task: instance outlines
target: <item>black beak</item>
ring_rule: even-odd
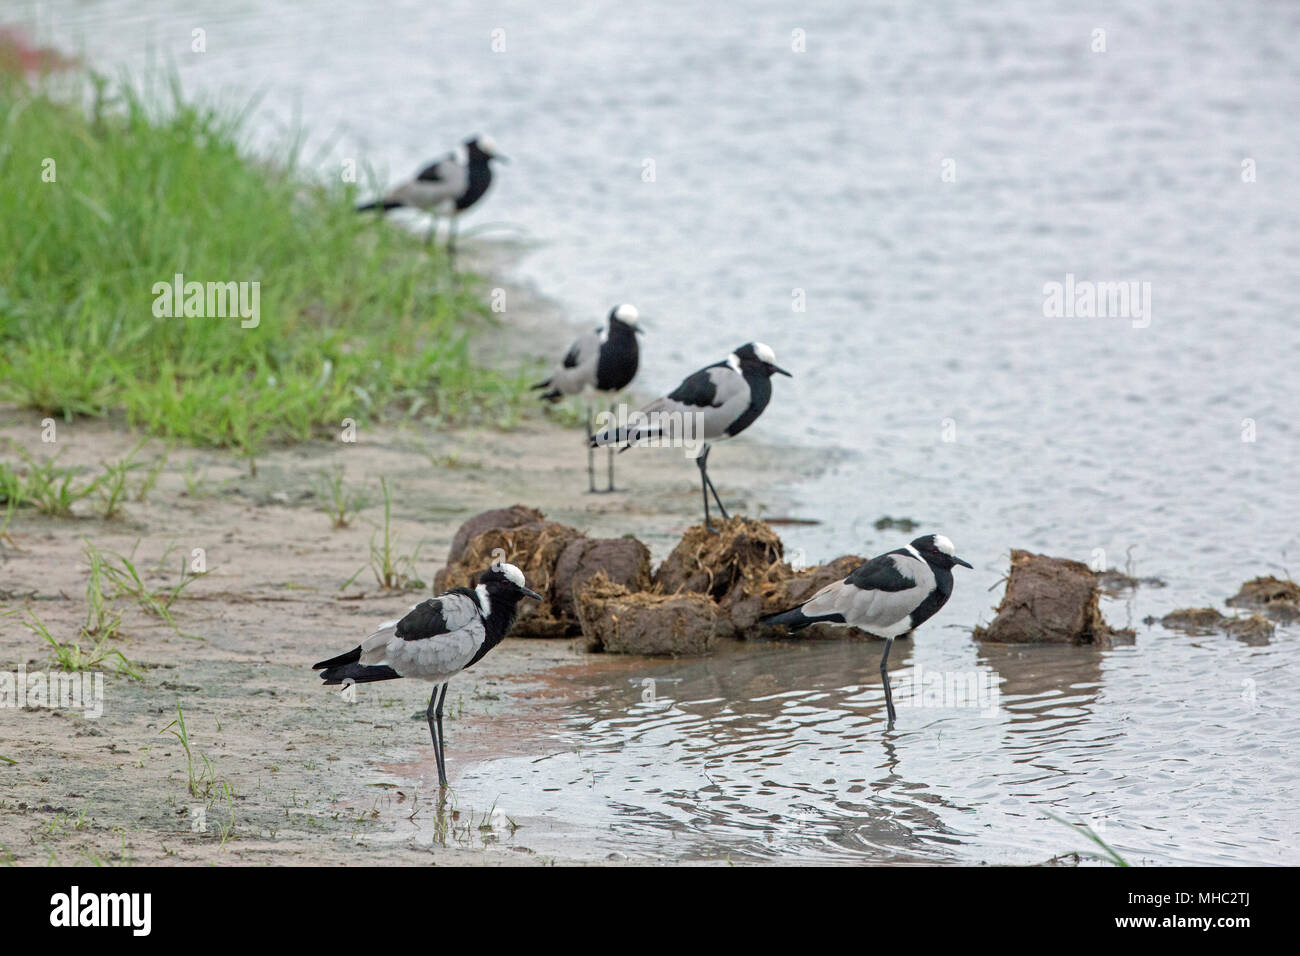
[[[646,330],[638,325],[633,327],[634,334],[639,335],[644,335]]]
[[[507,164],[510,162],[509,158],[501,154],[494,153],[489,156],[491,160],[499,161]]]
[[[952,561],[956,564],[972,569],[974,569],[972,565],[966,561],[957,557],[953,556]]]
[[[770,363],[769,367],[773,372],[778,373],[787,377],[793,377],[791,373],[776,365]]]
[[[532,590],[525,587],[520,588],[520,589],[524,595],[539,601],[544,600],[543,596]]]

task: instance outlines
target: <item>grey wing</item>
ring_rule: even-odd
[[[933,573],[923,560],[891,553],[876,559],[856,571],[845,580],[832,583],[823,588],[803,605],[803,612],[810,617],[835,614],[841,615],[846,623],[882,637],[894,637],[906,632],[910,626],[910,614],[924,599],[934,585]],[[895,568],[888,588],[870,586],[871,579],[883,577],[878,571],[864,580],[860,575],[856,584],[854,575],[865,568],[891,562]]]
[[[597,329],[580,337],[572,345],[564,360],[554,371],[549,379],[550,386],[566,396],[580,393],[586,386],[594,386],[602,341],[601,330]]]
[[[649,423],[629,440],[645,437],[676,438],[716,441],[726,437],[726,428],[748,408],[750,397],[749,388],[743,376],[726,364],[704,368],[668,396],[657,399],[641,409]],[[687,389],[687,384],[697,379],[695,386]]]
[[[403,677],[444,680],[463,669],[472,660],[485,640],[485,626],[480,617],[460,628],[430,638],[415,640],[405,640],[395,637],[390,638],[386,648],[384,662]]]
[[[459,161],[459,157],[453,154],[437,163],[425,168],[418,177],[398,186],[388,195],[388,199],[424,209],[430,209],[453,201],[465,192],[468,184],[468,167]]]
[[[445,677],[463,668],[473,656],[484,640],[485,632],[478,604],[466,593],[452,592],[418,604],[399,621],[386,624],[366,639],[361,646],[360,664],[390,666],[404,677]]]

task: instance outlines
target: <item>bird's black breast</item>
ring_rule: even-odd
[[[639,362],[639,349],[635,333],[627,330],[615,328],[600,349],[596,372],[595,388],[600,391],[611,392],[620,391],[628,385],[636,375]]]
[[[750,393],[750,401],[744,412],[727,427],[726,434],[733,436],[738,434],[754,422],[766,407],[770,400],[772,390],[770,378],[765,373],[746,370],[743,374]]]
[[[691,374],[673,391],[667,396],[669,400],[688,406],[701,408],[714,407],[718,388],[709,372],[710,368],[720,367],[726,363],[718,363]]]
[[[420,640],[447,633],[456,628],[449,626],[441,600],[429,600],[418,605],[399,621],[395,629],[396,636],[404,640]],[[469,598],[475,607],[480,607],[477,593],[473,589],[460,587],[449,590],[448,595],[455,594],[463,595]]]
[[[486,159],[471,159],[468,168],[468,184],[466,190],[456,201],[456,210],[462,210],[467,209],[479,200],[487,190],[492,180],[492,174],[490,166]]]
[[[491,611],[484,621],[484,640],[471,660],[463,668],[467,669],[480,660],[504,639],[515,621],[518,613],[518,597],[514,595],[505,596],[499,594],[491,597]]]
[[[953,588],[953,577],[950,569],[938,568],[930,565],[935,577],[936,586],[925,599],[911,614],[911,627],[915,628],[938,612],[946,603],[951,595]]]

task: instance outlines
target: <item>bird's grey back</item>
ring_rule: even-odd
[[[889,553],[864,564],[843,580],[834,582],[823,588],[802,606],[804,613],[811,617],[833,614],[842,615],[846,623],[882,637],[895,637],[911,629],[910,615],[935,586],[934,572],[924,560],[906,553]]]
[[[597,328],[579,337],[572,345],[564,360],[555,369],[548,380],[551,388],[565,395],[574,395],[589,387],[595,386],[600,347],[604,337],[603,329]]]

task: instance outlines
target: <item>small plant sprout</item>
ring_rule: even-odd
[[[422,544],[417,544],[415,551],[409,554],[397,554],[398,532],[392,528],[391,521],[392,494],[386,480],[381,477],[380,482],[384,500],[384,514],[382,527],[377,527],[370,540],[368,564],[361,567],[342,586],[340,590],[346,589],[362,571],[369,567],[380,587],[386,590],[423,590],[427,585],[417,577],[416,564]],[[382,531],[382,542],[377,540]]]
[[[363,491],[347,488],[344,479],[344,470],[342,465],[336,465],[330,472],[321,471],[316,486],[316,494],[321,503],[320,508],[330,519],[334,529],[338,530],[348,527],[353,519],[369,503]]]
[[[1101,851],[1089,850],[1074,851],[1078,855],[1108,863],[1118,867],[1129,867],[1130,865],[1119,853],[1097,834],[1091,827],[1084,823],[1072,823],[1049,811],[1046,811],[1048,817],[1061,824],[1071,828],[1099,847]]]

